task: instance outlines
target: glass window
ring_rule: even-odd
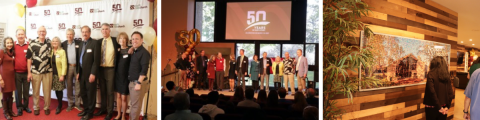
[[[290,57],[293,58],[297,58],[297,53],[295,52],[299,49],[302,49],[303,52],[303,44],[283,44],[283,47],[282,56],[285,57],[285,52],[288,52]]]
[[[280,54],[280,44],[260,44],[260,51],[259,58],[263,58],[263,53],[265,52],[267,53],[267,57],[272,58],[277,57],[275,56],[280,56],[281,52]]]
[[[305,57],[307,58],[309,66],[310,65],[315,65],[315,59],[316,61],[315,52],[316,49],[315,44],[306,44]]]
[[[201,33],[201,42],[214,42],[214,31],[215,11],[215,2],[196,2],[195,19],[195,28],[198,29]]]
[[[320,24],[319,17],[319,0],[307,0],[307,10],[306,35],[306,43],[319,43],[319,22]]]

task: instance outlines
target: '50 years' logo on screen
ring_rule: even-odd
[[[270,22],[266,21],[266,17],[267,15],[265,11],[248,11],[247,14],[247,24],[249,25],[245,30],[249,29],[249,28],[253,27],[255,28],[251,31],[265,31],[266,27]],[[261,21],[260,19],[261,17]]]

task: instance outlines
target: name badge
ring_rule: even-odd
[[[128,58],[128,55],[123,55],[123,58]]]
[[[258,63],[260,62],[255,62]]]
[[[27,50],[24,50],[24,53],[27,53]]]
[[[76,44],[75,48],[79,48],[78,44],[77,46]]]
[[[56,58],[60,58],[60,56],[58,55],[56,55]]]
[[[222,63],[222,61],[219,62]]]
[[[92,49],[87,49],[87,53],[91,53],[92,51]]]
[[[246,63],[246,61],[244,61],[242,62]]]
[[[35,67],[36,66],[32,65],[31,68],[35,69]]]

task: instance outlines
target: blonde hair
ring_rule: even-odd
[[[57,40],[58,42],[57,49],[62,49],[61,45],[61,41],[59,37],[57,36],[55,36],[52,40],[51,42],[53,42]],[[53,45],[52,48],[53,50]]]
[[[211,55],[210,57],[210,61],[214,61],[213,60],[215,57],[215,55]]]
[[[119,33],[118,37],[117,42],[120,43],[120,38],[122,38],[122,37],[126,39],[126,46],[128,46],[130,42],[128,34],[124,33],[126,32],[122,32],[120,33]]]

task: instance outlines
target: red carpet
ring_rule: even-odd
[[[62,111],[61,113],[57,115],[55,114],[58,103],[56,99],[51,99],[50,111],[50,115],[45,115],[45,111],[43,109],[44,102],[43,97],[40,97],[39,103],[40,113],[38,116],[35,116],[33,112],[33,99],[34,98],[30,97],[29,102],[29,107],[32,111],[32,113],[28,113],[24,111],[22,116],[14,117],[12,118],[15,120],[78,120],[82,118],[76,115],[81,112],[76,109],[72,109],[72,111],[66,112],[66,108],[68,107],[68,102],[64,101],[62,102],[63,106]],[[104,119],[106,115],[101,115],[103,116],[94,116],[92,120],[102,120]],[[0,120],[4,120],[5,118],[3,114],[3,107],[1,111],[0,109]],[[17,113],[17,109],[15,103],[15,101],[13,107],[13,112]],[[116,113],[114,110],[114,113],[112,117],[116,117]],[[98,108],[97,110],[94,112],[97,112]],[[126,116],[128,116],[127,113]]]

